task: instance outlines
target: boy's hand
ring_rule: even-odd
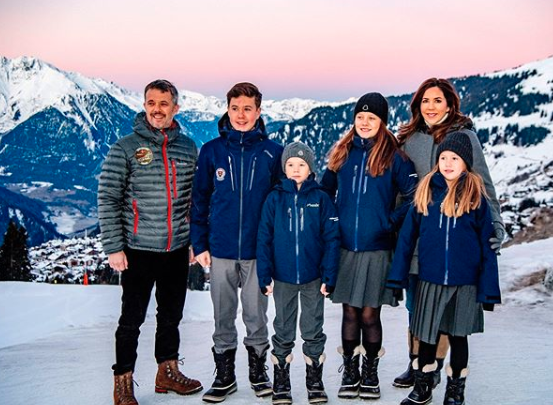
[[[270,285],[263,287],[260,288],[262,294],[267,296],[271,295],[273,291],[273,287]]]
[[[327,286],[325,282],[321,285],[320,292],[326,297],[333,293],[335,289],[335,286]]]
[[[204,268],[212,266],[211,265],[211,258],[210,253],[209,251],[205,251],[195,256],[196,261]]]

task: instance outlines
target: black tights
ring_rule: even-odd
[[[366,307],[360,308],[353,307],[347,304],[343,304],[342,335],[342,345],[344,350],[344,354],[351,355],[356,347],[361,343],[361,330],[363,346],[366,351],[367,358],[372,359],[376,358],[381,347],[382,343],[382,326],[380,318],[381,307],[377,308]]]
[[[468,345],[468,340],[467,336],[457,336],[447,335],[451,348],[450,363],[453,373],[453,378],[459,377],[462,370],[467,367],[469,354]],[[437,344],[431,344],[421,341],[420,340],[419,353],[419,369],[421,369],[428,364],[433,364],[436,359],[436,354]]]

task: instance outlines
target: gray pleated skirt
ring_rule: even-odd
[[[341,249],[341,253],[340,262],[335,291],[332,299],[334,303],[344,303],[357,308],[367,307],[378,308],[384,304],[394,306],[398,306],[398,301],[394,298],[391,290],[384,288],[391,265],[392,252],[384,250],[378,251],[353,252],[345,249]]]
[[[410,327],[412,334],[427,343],[436,344],[439,331],[440,332],[456,336],[467,336],[473,333],[484,332],[484,322],[482,305],[477,302],[477,287],[472,285],[456,286],[440,285],[420,280],[418,284],[415,299],[415,307]]]

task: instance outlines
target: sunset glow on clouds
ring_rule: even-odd
[[[134,90],[141,90],[148,81],[161,77],[174,81],[178,87],[220,97],[236,82],[245,80],[257,83],[268,99],[298,97],[325,100],[342,100],[370,91],[379,91],[387,95],[413,91],[422,80],[432,76],[455,77],[504,69],[553,55],[553,23],[553,3],[548,0],[443,1],[439,0],[241,0],[162,1],[20,0],[9,4],[0,3],[0,55],[12,58],[25,55],[37,57],[60,68],[111,81]]]

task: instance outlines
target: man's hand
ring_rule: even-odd
[[[120,252],[113,253],[108,255],[108,262],[110,266],[110,267],[119,272],[121,272],[127,269],[128,267],[128,263],[127,258],[124,252],[120,250]]]
[[[196,261],[204,268],[212,266],[211,265],[211,258],[210,253],[209,251],[205,251],[195,256]]]

